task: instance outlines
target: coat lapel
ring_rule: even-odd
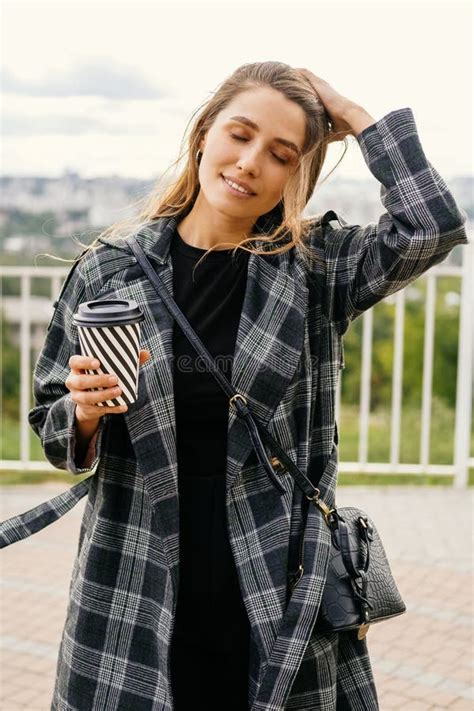
[[[303,275],[290,273],[288,254],[271,256],[250,255],[248,266],[247,284],[234,354],[231,383],[235,390],[245,396],[252,411],[261,423],[271,430],[268,426],[277,407],[296,373],[303,350],[308,291]],[[235,407],[230,404],[228,425],[227,464],[227,489],[231,488],[253,447],[246,425],[237,415]]]

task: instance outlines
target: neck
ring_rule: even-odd
[[[217,245],[221,245],[218,249],[230,249],[248,236],[257,218],[234,218],[217,211],[204,200],[200,191],[191,211],[176,225],[182,238],[191,245],[206,250]]]

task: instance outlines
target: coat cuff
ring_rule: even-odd
[[[77,466],[75,459],[76,433],[76,422],[75,415],[77,404],[72,399],[71,392],[59,397],[49,406],[36,406],[30,412],[28,418],[33,430],[40,438],[43,451],[47,460],[56,468],[68,471],[74,474],[81,474],[94,468],[101,456],[103,433],[107,422],[111,414],[106,414],[99,419],[99,426],[89,444],[85,460],[82,467]]]
[[[419,236],[423,242],[431,231],[440,236],[447,251],[458,244],[468,244],[469,242],[464,226],[467,220],[467,213],[457,205],[453,195],[444,180],[427,158],[420,140],[412,109],[408,106],[390,112],[380,119],[366,128],[356,138],[369,169],[380,184],[381,199],[392,219],[396,219],[400,234],[407,225],[406,233],[419,231],[419,235],[412,233],[412,241],[414,244]],[[417,224],[418,218],[427,216],[430,218],[431,224]]]
[[[78,475],[90,471],[95,467],[101,457],[102,443],[104,429],[108,416],[106,415],[100,418],[99,425],[89,444],[83,463],[82,467],[77,466],[75,459],[76,435],[76,424],[75,413],[77,405],[71,398],[70,394],[65,396],[65,406],[66,410],[68,427],[67,442],[67,470],[72,473]]]
[[[356,138],[358,142],[365,160],[369,166],[380,157],[385,155],[391,144],[395,149],[403,138],[417,134],[417,128],[414,117],[413,110],[409,107],[404,107],[390,112],[372,124],[361,131]],[[418,149],[423,150],[418,139]]]

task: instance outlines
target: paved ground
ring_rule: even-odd
[[[426,711],[433,709],[473,710],[473,582],[472,530],[473,524],[472,491],[464,492],[442,487],[339,487],[337,506],[358,505],[372,517],[382,537],[395,579],[407,606],[406,614],[371,627],[367,638],[379,694],[381,710]],[[26,540],[8,547],[1,553],[0,706],[1,711],[48,711],[50,707],[58,647],[66,612],[68,587],[85,498],[75,508],[54,524]],[[63,484],[47,484],[38,486],[0,487],[2,520],[30,508],[69,487]]]

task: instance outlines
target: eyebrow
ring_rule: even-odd
[[[232,120],[237,121],[249,126],[251,128],[258,131],[259,130],[259,126],[247,117],[243,116],[234,116],[227,120]],[[274,140],[279,143],[294,151],[298,156],[301,156],[301,150],[292,142],[280,137],[276,137]]]

